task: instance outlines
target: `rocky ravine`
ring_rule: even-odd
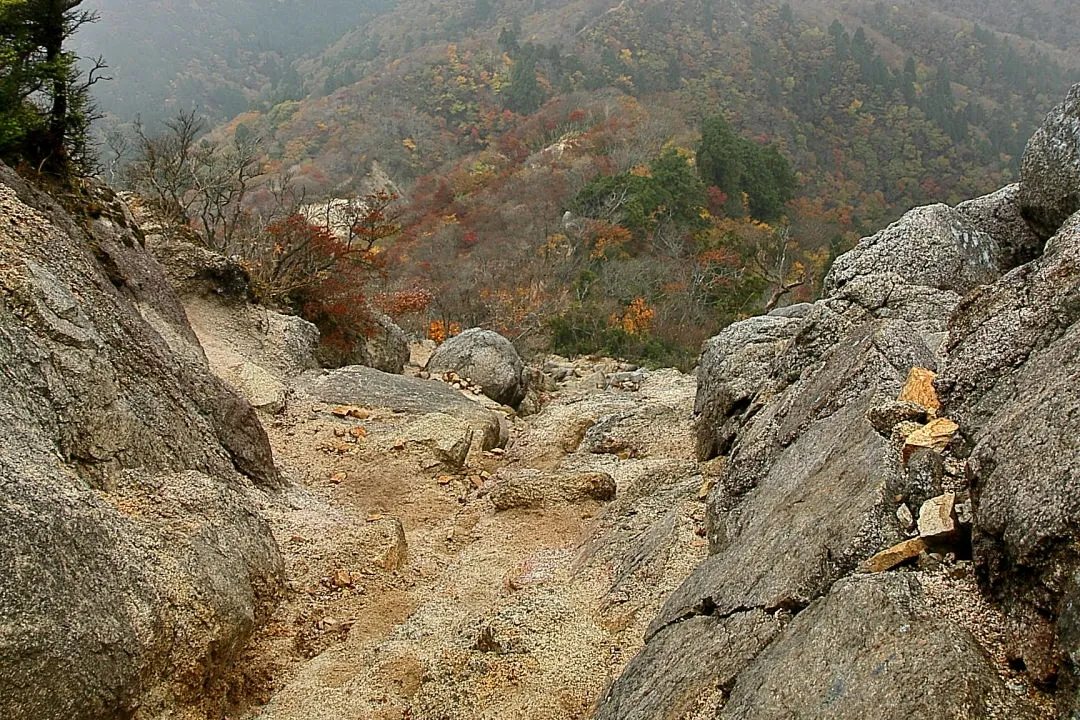
[[[614,361],[554,362],[544,412],[524,420],[508,407],[451,384],[353,366],[330,372],[317,369],[314,327],[245,302],[243,274],[229,261],[184,244],[150,223],[140,229],[124,204],[104,188],[89,185],[76,219],[5,171],[2,179],[4,310],[4,412],[13,433],[1,441],[5,573],[0,583],[0,706],[10,718],[586,717],[597,695],[636,651],[661,600],[705,554],[702,468],[693,459],[693,378],[671,371],[636,373]],[[518,403],[523,369],[515,355],[499,373],[469,370],[495,396]],[[474,332],[483,357],[507,351],[505,341]],[[448,342],[431,367],[467,367]]]
[[[254,718],[585,718],[598,694],[636,651],[660,602],[705,554],[703,488],[709,468],[693,461],[692,408],[696,382],[676,371],[621,372],[617,361],[551,362],[544,411],[523,420],[507,407],[436,380],[388,374],[365,367],[304,371],[304,362],[276,380],[285,400],[282,412],[263,415],[277,462],[291,486],[264,511],[282,548],[288,581],[284,601],[237,665],[235,712]],[[188,297],[189,313],[212,367],[233,375],[275,374],[273,358],[256,351],[252,328],[239,333],[250,307]]]
[[[1020,184],[959,206],[919,208],[835,261],[822,300],[733,325],[705,346],[696,380],[672,371],[634,372],[613,361],[553,361],[532,382],[544,390],[540,412],[526,418],[459,385],[358,367],[319,371],[312,326],[245,303],[243,274],[231,263],[138,226],[125,206],[104,188],[89,186],[77,219],[0,168],[0,572],[0,712],[11,718],[620,718],[1051,718],[1076,712],[1077,578],[1080,261],[1080,89],[1078,85],[1028,145]],[[506,402],[519,402],[521,366],[511,357],[486,390]],[[461,368],[471,359],[446,350],[442,361]]]

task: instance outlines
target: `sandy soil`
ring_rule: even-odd
[[[233,719],[269,720],[566,719],[586,717],[600,692],[641,646],[645,628],[662,600],[705,555],[702,469],[694,462],[691,417],[695,380],[670,370],[655,374],[634,391],[597,387],[602,372],[615,369],[613,360],[577,362],[568,380],[550,389],[542,413],[526,418],[511,417],[511,437],[505,451],[472,449],[463,467],[449,467],[421,444],[400,442],[420,418],[382,408],[359,408],[352,418],[291,391],[283,413],[262,415],[279,466],[292,488],[263,505],[286,562],[287,593],[268,625],[256,633],[230,680]],[[212,367],[226,377],[242,362],[258,362],[288,385],[279,357],[267,359],[257,338],[245,329],[250,311],[194,301],[187,310]],[[566,491],[567,483],[588,473],[608,473],[618,486],[614,498],[602,501]],[[528,502],[492,498],[504,483],[537,484]]]

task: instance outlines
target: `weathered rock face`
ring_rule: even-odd
[[[1037,234],[1044,238],[1051,237],[1068,217],[1080,209],[1080,83],[1071,89],[1064,102],[1049,113],[1044,123],[1030,139],[1025,151],[1021,167],[1021,182],[1019,200],[1023,214]]]
[[[289,399],[287,380],[319,366],[316,357],[319,340],[319,330],[309,321],[245,303],[224,301],[217,297],[187,295],[182,299],[198,341],[195,345],[170,339],[168,344],[178,352],[192,354],[192,347],[205,358],[214,374],[225,381],[257,409],[276,414],[283,410]]]
[[[750,319],[732,325],[705,343],[698,367],[699,390],[694,411],[699,416],[698,456],[701,461],[727,454],[744,419],[751,414],[751,405],[756,395],[772,382],[772,362],[789,347],[800,324],[796,319],[769,315]]]
[[[695,615],[676,625],[665,628],[652,637],[600,700],[594,717],[624,720],[649,720],[687,717],[711,698],[713,709],[717,703],[711,696],[721,688],[729,687],[740,671],[766,647],[780,629],[779,621],[762,609],[748,609],[731,615]]]
[[[1046,240],[1037,234],[1023,217],[1020,201],[1020,184],[1013,184],[988,195],[961,203],[956,207],[957,211],[978,230],[993,238],[998,252],[995,263],[1003,272],[1035,259],[1042,253]]]
[[[480,385],[486,396],[505,405],[516,406],[525,396],[524,365],[516,350],[508,340],[494,332],[473,327],[444,342],[434,353],[428,363],[427,369],[432,375],[453,372]]]
[[[147,208],[136,206],[135,218],[145,233],[145,243],[164,271],[164,278],[174,291],[184,296],[212,297],[228,302],[247,302],[250,295],[250,279],[247,272],[238,261],[212,251],[192,241],[190,237],[159,225],[153,215]]]
[[[284,384],[260,366],[250,362],[246,362],[232,368],[236,378],[231,383],[254,408],[276,414],[284,410],[287,400],[287,390]]]
[[[0,714],[13,720],[128,717],[136,710],[151,718],[167,705],[204,702],[201,690],[218,678],[275,597],[282,576],[276,544],[256,510],[257,489],[279,485],[265,434],[250,405],[212,376],[199,354],[177,355],[154,327],[166,328],[189,344],[194,337],[176,297],[161,279],[161,273],[107,190],[93,189],[101,216],[88,221],[90,236],[50,199],[29,188],[7,168],[0,166],[0,441]]]
[[[776,640],[743,671],[717,718],[871,718],[934,720],[1001,717],[1024,718],[1033,717],[999,679],[971,634],[945,618],[935,617],[915,579],[899,574],[852,577],[838,582],[831,592],[800,613]]]
[[[1080,365],[1080,100],[1078,85],[1029,143],[1021,183],[957,207],[920,207],[836,260],[817,303],[733,325],[706,344],[698,370],[698,455],[703,460],[720,454],[723,467],[708,496],[709,557],[671,594],[646,633],[646,645],[596,705],[595,718],[1051,717],[1076,713],[1080,654],[1080,460],[1078,376]],[[969,552],[976,573],[962,562],[944,576],[933,569]],[[955,580],[965,589],[957,595],[940,589]]]
[[[1073,631],[1080,593],[1075,579],[1080,568],[1076,539],[1080,523],[1080,445],[1080,390],[1076,381],[1080,366],[1080,215],[1071,217],[1048,243],[1045,256],[966,298],[952,318],[947,370],[938,381],[947,412],[960,421],[972,448],[969,470],[974,479],[975,523],[973,538],[978,565],[992,592],[1015,620],[1013,651],[1045,683],[1060,674],[1076,674],[1080,645]]]
[[[853,571],[860,561],[898,540],[893,507],[881,494],[881,475],[891,455],[887,440],[873,432],[864,416],[869,408],[897,395],[911,366],[933,362],[933,356],[910,325],[902,321],[873,320],[855,325],[789,388],[770,377],[768,387],[754,394],[724,469],[708,498],[710,555],[669,598],[649,629],[647,647],[615,684],[597,709],[597,718],[676,718],[693,709],[696,697],[718,684],[729,685],[744,667],[781,629],[779,614],[797,612],[828,591],[833,582]],[[669,656],[681,645],[702,646],[704,661],[684,663]],[[708,627],[722,639],[702,640],[699,635]],[[787,354],[795,352],[801,336],[794,336]],[[817,337],[819,328],[801,335],[808,340]]]
[[[362,353],[362,364],[390,373],[401,374],[405,365],[409,363],[410,355],[409,341],[403,330],[386,315],[377,311],[373,311],[373,316],[377,325],[377,329],[372,337],[364,339]]]
[[[386,315],[373,308],[368,308],[373,321],[372,334],[368,337],[362,337],[347,353],[324,346],[319,347],[319,358],[322,366],[333,368],[355,365],[364,365],[387,373],[402,374],[404,367],[410,360],[410,342],[403,330]]]
[[[1001,272],[995,261],[1000,253],[994,238],[977,229],[958,212],[944,205],[933,205],[914,209],[884,230],[861,241],[854,249],[837,259],[825,280],[823,293],[827,298],[853,280],[884,274],[897,274],[907,284],[928,287],[962,294],[978,285],[994,281]]]
[[[261,347],[268,351],[267,363],[287,378],[304,371],[318,367],[316,355],[320,334],[316,325],[299,317],[264,310],[266,319],[266,335]]]

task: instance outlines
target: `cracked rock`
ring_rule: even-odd
[[[954,511],[955,493],[947,493],[927,500],[921,507],[918,520],[918,525],[920,536],[929,539],[949,537],[956,533],[957,527]]]

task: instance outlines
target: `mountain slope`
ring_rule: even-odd
[[[1049,43],[1001,33],[970,21],[941,3],[913,0],[892,5],[820,2],[793,7],[768,0],[717,3],[710,0],[526,2],[405,1],[345,34],[325,51],[293,63],[290,76],[264,82],[249,108],[213,136],[261,137],[265,176],[285,176],[314,199],[362,193],[385,171],[406,193],[403,234],[391,251],[391,290],[420,287],[435,297],[431,311],[414,325],[486,325],[572,353],[601,349],[664,363],[690,362],[700,341],[731,320],[787,301],[812,299],[832,258],[856,238],[920,203],[977,196],[1014,179],[1024,142],[1078,66],[1068,52]],[[742,185],[706,176],[674,226],[667,201],[638,197],[637,221],[622,207],[605,207],[596,191],[611,184],[663,190],[646,179],[669,150],[693,169],[703,121],[723,116],[741,141],[774,148],[796,173],[795,200],[787,206],[786,182],[771,187],[769,164],[740,158]],[[783,208],[764,217],[761,207]]]
[[[114,81],[100,84],[95,91],[101,110],[126,122],[138,114],[149,124],[172,116],[177,109],[194,107],[220,121],[245,110],[251,98],[270,87],[277,88],[284,94],[300,96],[300,82],[291,65],[301,55],[318,52],[339,38],[344,29],[360,24],[391,6],[386,0],[310,2],[306,0],[279,0],[270,4],[251,1],[180,3],[157,0],[136,3],[132,0],[87,0],[83,7],[98,14],[100,22],[84,27],[74,38],[74,49],[85,57],[104,56]]]

